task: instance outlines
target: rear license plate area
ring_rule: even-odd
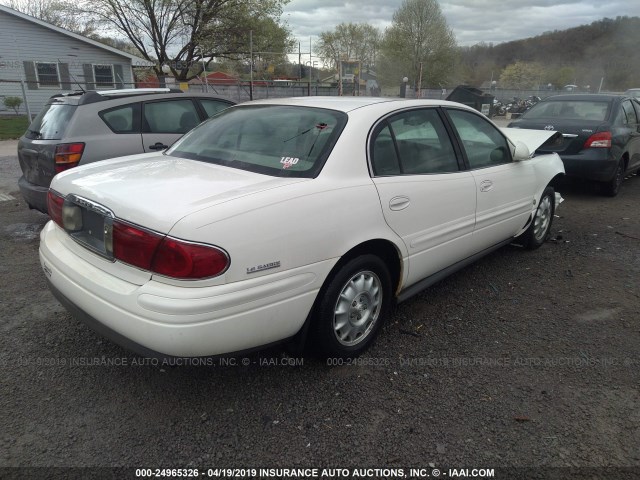
[[[106,208],[92,201],[77,196],[71,195],[65,201],[63,209],[63,224],[65,229],[74,240],[86,248],[103,257],[113,260],[112,241],[112,237],[113,213]]]

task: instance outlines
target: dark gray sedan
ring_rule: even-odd
[[[628,173],[640,170],[640,104],[636,99],[622,95],[588,94],[569,94],[549,97],[535,105],[519,119],[510,123],[508,127],[517,128],[554,130],[562,133],[554,143],[545,145],[538,150],[539,153],[558,153],[563,161],[567,175],[601,182],[604,192],[611,197],[617,195],[623,179]]]

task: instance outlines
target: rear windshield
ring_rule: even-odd
[[[167,151],[168,155],[204,161],[274,176],[289,177],[314,177],[318,174],[344,126],[347,120],[346,114],[331,110],[297,106],[262,105],[234,107],[225,111],[191,131]]]
[[[28,128],[25,136],[31,139],[54,140],[58,140],[62,138],[69,121],[77,106],[69,105],[61,105],[51,104],[44,107]]]
[[[557,101],[544,101],[537,104],[525,113],[524,117],[528,119],[545,118],[570,119],[603,121],[608,117],[609,102],[603,101],[593,101],[559,100]]]

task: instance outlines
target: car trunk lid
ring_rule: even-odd
[[[554,118],[539,118],[541,119],[530,120],[522,119],[517,122],[517,128],[532,129],[561,132],[562,136],[556,138],[553,142],[542,145],[537,151],[539,153],[558,153],[559,155],[568,154],[566,155],[576,154],[582,150],[587,140],[594,134],[603,130],[603,121],[581,120],[578,124],[574,121],[570,120]]]
[[[152,153],[131,156],[89,164],[58,175],[53,182],[51,188],[63,195],[71,194],[107,208],[115,217],[163,234],[168,233],[176,222],[191,213],[247,195],[301,181],[306,179],[287,177],[274,177],[233,168]]]

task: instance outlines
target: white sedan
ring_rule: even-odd
[[[513,241],[535,249],[548,238],[556,204],[553,184],[565,171],[558,155],[530,154],[556,132],[500,129],[481,114],[460,104],[443,101],[314,97],[261,101],[235,106],[194,129],[164,153],[143,154],[94,163],[59,174],[53,180],[47,201],[51,220],[41,233],[40,260],[52,292],[74,315],[117,342],[144,355],[192,357],[236,353],[292,339],[325,356],[356,356],[372,343],[390,307],[488,253]]]

